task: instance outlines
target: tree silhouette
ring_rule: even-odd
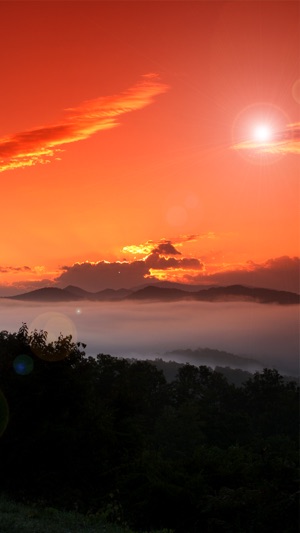
[[[294,382],[286,382],[275,369],[267,369],[254,375],[241,386],[230,384],[223,375],[204,366],[178,365],[176,377],[167,381],[161,368],[156,367],[154,362],[122,359],[103,354],[93,358],[85,355],[83,344],[73,342],[71,337],[59,336],[56,341],[48,342],[44,331],[30,333],[24,323],[17,333],[0,332],[0,467],[1,490],[16,498],[43,501],[50,505],[101,513],[113,520],[122,521],[139,530],[172,529],[177,533],[210,532],[258,532],[293,533],[299,530],[297,513],[299,448],[298,438],[299,390]]]

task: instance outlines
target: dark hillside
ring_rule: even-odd
[[[138,531],[172,530],[176,533],[220,532],[245,533],[257,532],[298,533],[298,484],[299,444],[298,440],[299,392],[295,382],[286,382],[275,369],[266,369],[251,376],[238,386],[229,383],[223,375],[205,366],[179,365],[175,376],[167,382],[162,369],[147,361],[128,360],[101,354],[94,358],[86,357],[81,344],[74,344],[69,336],[48,344],[44,332],[30,334],[24,324],[18,333],[0,332],[0,456],[5,459],[0,462],[1,491],[14,498],[92,514],[97,513],[118,524],[126,524]]]

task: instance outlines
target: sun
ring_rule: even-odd
[[[259,124],[254,128],[253,135],[254,139],[258,142],[265,143],[271,140],[272,136],[272,129],[269,125],[265,124]]]

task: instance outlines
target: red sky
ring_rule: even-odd
[[[71,283],[93,291],[109,287],[137,286],[150,277],[196,283],[248,283],[299,291],[299,186],[300,92],[299,49],[300,3],[285,1],[188,2],[190,1],[90,2],[0,2],[1,35],[0,134],[1,224],[0,296],[53,283],[63,287]],[[263,139],[256,135],[259,128],[269,134]]]

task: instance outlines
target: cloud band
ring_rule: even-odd
[[[237,150],[251,150],[263,154],[300,154],[300,123],[288,124],[286,129],[282,131],[276,132],[271,140],[267,142],[259,142],[254,140],[244,141],[233,145],[231,148]]]
[[[159,82],[157,74],[148,74],[143,76],[140,82],[119,95],[98,98],[84,102],[80,107],[68,109],[64,118],[61,122],[48,126],[44,126],[16,134],[0,139],[0,172],[25,167],[48,163],[61,151],[58,146],[86,139],[98,131],[118,126],[117,118],[126,113],[143,108],[152,103],[156,96],[167,91],[168,86]]]

